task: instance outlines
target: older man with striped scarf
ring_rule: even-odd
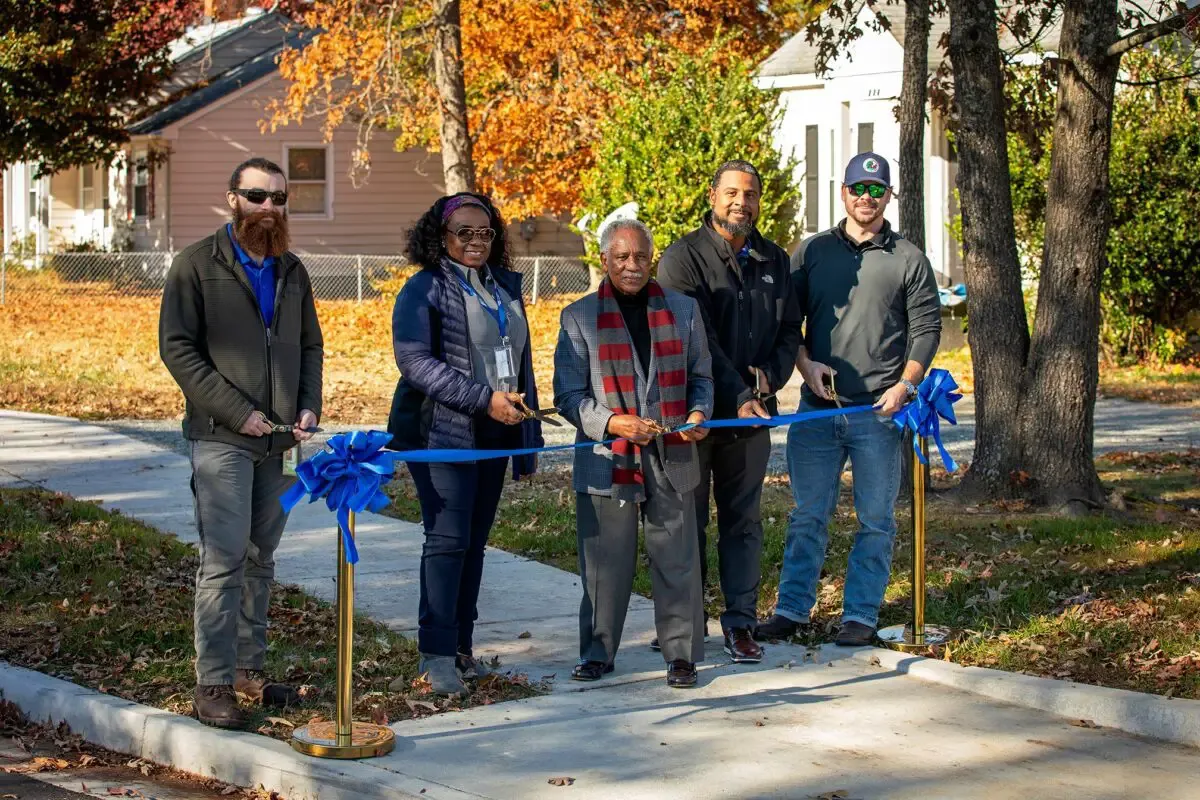
[[[667,684],[679,688],[696,686],[696,662],[703,660],[704,619],[693,491],[701,479],[695,442],[706,436],[704,428],[676,429],[705,421],[712,411],[713,387],[707,338],[695,299],[664,289],[650,279],[654,238],[643,223],[623,219],[609,225],[600,236],[601,260],[607,275],[597,291],[564,308],[555,359],[555,401],[563,416],[578,429],[577,442],[594,442],[593,447],[575,449],[573,482],[576,493],[578,552],[584,592],[580,609],[580,661],[570,677],[591,682],[613,671],[636,571],[638,526],[644,524],[658,637],[668,667]]]

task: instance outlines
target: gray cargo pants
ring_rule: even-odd
[[[194,634],[198,685],[233,685],[236,669],[262,670],[265,658],[270,588],[274,573],[273,557],[287,520],[279,500],[293,480],[283,476],[281,456],[263,458],[235,445],[208,441],[192,441],[191,446],[192,480],[200,558],[197,572],[194,613]]]

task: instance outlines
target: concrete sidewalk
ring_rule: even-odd
[[[480,655],[500,654],[505,667],[525,672],[533,679],[556,675],[551,695],[395,724],[398,748],[386,758],[346,764],[316,763],[260,736],[213,731],[185,718],[121,704],[129,750],[245,786],[265,781],[295,797],[654,798],[800,798],[845,789],[849,798],[1122,798],[1147,794],[1163,798],[1195,798],[1200,751],[1104,729],[1073,727],[1064,717],[1021,706],[1031,704],[1141,732],[1154,731],[1157,719],[1173,718],[1178,741],[1200,741],[1200,704],[976,670],[970,680],[924,676],[885,652],[770,646],[762,666],[730,665],[713,641],[699,690],[684,692],[665,687],[661,658],[643,645],[653,634],[651,603],[635,597],[615,676],[587,687],[564,679],[576,656],[577,577],[495,550],[488,554],[476,641]],[[0,486],[41,485],[127,514],[194,542],[186,458],[80,421],[0,411]],[[420,536],[418,526],[366,514],[359,524],[358,609],[404,633],[415,627]],[[334,520],[322,504],[294,511],[277,558],[279,579],[333,600]],[[26,692],[26,701],[56,708],[109,707],[115,697],[85,702],[82,689],[73,697],[48,699],[58,688]],[[569,789],[548,784],[556,776],[576,779]],[[961,669],[926,661],[925,673]],[[115,720],[98,727],[112,734],[118,727]]]

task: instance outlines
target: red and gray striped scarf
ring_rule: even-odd
[[[687,377],[686,362],[674,315],[669,308],[663,290],[654,280],[648,284],[648,320],[651,338],[652,357],[655,362],[662,420],[657,420],[665,427],[673,429],[685,423],[687,415]],[[616,414],[639,415],[633,344],[610,282],[606,279],[600,285],[597,325],[599,342],[599,355],[606,405]],[[641,447],[623,438],[613,443],[612,497],[639,503],[645,500],[644,481],[641,460]],[[663,436],[660,446],[664,460],[678,460],[687,456],[672,451],[687,449],[689,445],[675,433]]]

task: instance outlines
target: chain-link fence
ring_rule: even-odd
[[[175,253],[158,251],[154,252],[85,252],[26,255],[6,254],[0,256],[0,304],[37,301],[39,296],[75,294],[125,296],[145,296],[160,293]],[[363,301],[397,289],[407,263],[403,257],[345,254],[299,254],[310,275],[317,299]],[[513,258],[514,267],[524,275],[523,286],[527,302],[587,292],[590,284],[588,268],[581,259],[552,256]]]

